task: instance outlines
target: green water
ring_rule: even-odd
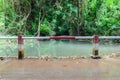
[[[25,57],[38,57],[42,55],[60,56],[90,56],[92,53],[92,46],[93,48],[92,41],[90,40],[85,40],[79,41],[81,40],[45,40],[41,41],[35,40],[30,39],[32,40],[24,40],[24,47]],[[11,45],[10,43],[8,47],[6,42],[1,41],[0,46],[0,56],[6,56],[10,57],[14,56],[17,57],[18,53],[18,49],[17,40],[13,40],[15,41],[11,41]],[[120,54],[120,45],[111,43],[106,43],[104,44],[100,42],[99,45],[99,55],[110,54],[114,53],[116,54]]]
[[[50,40],[52,41],[46,41],[34,42],[28,45],[29,44],[24,44],[29,46],[27,47],[25,47],[25,53],[27,53],[26,56],[31,55],[33,52],[33,55],[36,55],[37,56],[39,52],[41,54],[39,55],[44,55],[59,56],[87,56],[91,54],[92,45],[89,43],[90,44],[85,43],[85,45],[83,42],[75,41],[61,40],[63,41]],[[39,42],[39,46],[38,44]]]

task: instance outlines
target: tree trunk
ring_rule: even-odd
[[[77,34],[79,37],[80,29],[80,25],[81,19],[80,21],[81,15],[80,13],[81,11],[80,1],[82,0],[78,0],[78,17],[77,30]]]
[[[37,36],[39,37],[40,35],[40,28],[41,24],[40,15],[40,11],[39,13],[39,17],[38,28],[38,32],[37,30],[38,34]]]
[[[84,0],[78,0],[78,19],[77,26],[78,24],[77,29],[77,33],[78,37],[80,35],[82,35],[83,31],[83,15],[82,11],[84,3]]]

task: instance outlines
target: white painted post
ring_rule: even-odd
[[[23,59],[24,57],[24,50],[23,46],[24,48],[23,41],[23,36],[19,35],[21,36],[18,36],[18,59]]]
[[[99,53],[98,44],[99,46],[99,36],[95,35],[94,37],[93,35],[93,49],[92,56],[90,56],[94,59],[99,59],[100,58]]]

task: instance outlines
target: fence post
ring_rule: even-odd
[[[90,56],[94,59],[100,59],[99,52],[99,47],[98,49],[99,41],[99,36],[95,35],[94,37],[93,35],[93,49],[92,56]]]
[[[19,36],[18,37],[18,59],[23,59],[24,57],[24,46],[23,43],[24,45],[23,40],[23,36],[21,35]]]

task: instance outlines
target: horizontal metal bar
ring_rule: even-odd
[[[92,36],[75,36],[75,39],[92,39],[94,37]]]
[[[92,36],[53,36],[55,37],[51,36],[42,36],[44,37],[41,36],[39,37],[23,37],[23,39],[92,39],[94,37]],[[120,36],[99,36],[99,39],[120,39]],[[11,39],[18,39],[18,37],[16,36],[14,37],[0,37],[0,40]]]
[[[0,39],[4,39],[2,40],[7,39],[18,39],[18,37],[0,37]]]
[[[50,36],[50,39],[75,39],[75,36]]]
[[[50,39],[50,37],[23,37],[23,39]],[[0,37],[0,41],[2,38],[3,40],[6,39],[18,39],[18,37]]]
[[[23,37],[23,39],[50,39],[50,37],[48,36],[44,36],[46,37]]]
[[[100,39],[120,39],[120,36],[99,36]]]

